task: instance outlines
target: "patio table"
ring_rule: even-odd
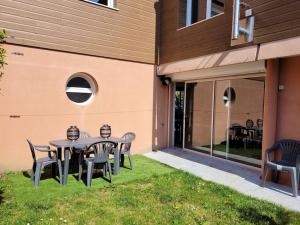
[[[82,138],[78,139],[75,141],[71,141],[66,139],[60,140],[54,140],[49,142],[49,144],[57,148],[58,153],[58,157],[61,159],[62,153],[62,148],[64,151],[64,160],[63,179],[63,185],[66,185],[67,183],[69,168],[69,160],[70,152],[72,148],[82,149],[84,147],[100,141],[110,141],[118,143],[125,143],[127,142],[123,139],[115,137],[111,137],[106,139],[99,137],[90,137],[86,138]],[[119,147],[117,147],[114,152],[114,165],[113,174],[116,175],[118,174],[119,166],[119,151],[120,151]]]

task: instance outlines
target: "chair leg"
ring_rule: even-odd
[[[296,167],[297,181],[297,186],[299,184],[300,180],[300,165],[297,169]]]
[[[80,151],[79,162],[79,170],[78,181],[80,181],[82,176],[83,166],[83,157],[81,152]]]
[[[268,172],[268,168],[267,165],[264,165],[264,171],[262,185],[264,188],[266,180]]]
[[[35,170],[34,180],[34,184],[35,188],[38,188],[41,174],[42,166],[42,164],[41,163],[37,163]]]
[[[112,181],[112,171],[111,166],[109,161],[106,162],[108,163],[106,163],[108,168],[109,176],[110,184]]]
[[[58,167],[59,175],[60,184],[63,184],[62,169],[62,167],[61,160],[58,160],[57,163]]]
[[[88,162],[87,178],[87,186],[90,187],[91,187],[92,178],[93,174],[94,163],[92,162]]]
[[[80,181],[81,180],[83,168],[82,169],[83,166],[81,162],[79,165],[79,170],[78,181]]]
[[[294,170],[290,171],[291,179],[292,186],[293,190],[293,196],[296,197],[298,196],[298,187],[297,178],[296,169],[292,169]]]
[[[128,152],[128,157],[130,165],[131,170],[133,170],[133,164],[131,154],[132,153]]]

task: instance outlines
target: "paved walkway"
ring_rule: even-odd
[[[260,186],[261,182],[260,177],[260,169],[221,159],[193,151],[175,148],[173,149],[167,149],[162,151],[146,153],[145,156],[175,168],[183,170],[200,177],[205,180],[211,181],[228,186],[244,194],[261,199],[263,199],[293,210],[300,211],[300,197],[296,198],[292,197],[291,188],[269,182],[266,183],[266,187],[264,188]]]

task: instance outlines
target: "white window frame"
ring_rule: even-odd
[[[111,8],[115,7],[114,6],[114,0],[108,0],[108,5],[107,6]]]
[[[97,90],[97,86],[95,82],[90,76],[91,75],[81,72],[74,74],[67,80],[65,91],[67,93],[90,93],[92,94],[90,98],[86,101],[81,103],[75,102],[70,99],[69,100],[73,103],[77,105],[82,106],[89,104],[94,98],[96,94]],[[79,77],[86,80],[89,83],[90,87],[90,88],[72,87],[67,87],[68,84],[70,80],[71,80],[76,77]]]
[[[212,2],[212,0],[207,0],[206,9],[206,19],[210,18],[211,16]]]

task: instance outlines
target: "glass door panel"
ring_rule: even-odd
[[[263,112],[264,98],[264,77],[260,78],[235,79],[230,81],[231,95],[231,99],[230,104],[228,104],[230,114],[229,127],[230,134],[229,136],[228,157],[235,160],[257,165],[261,165],[262,143]]]
[[[185,148],[187,148],[208,153],[211,153],[211,136],[212,114],[213,90],[213,81],[205,82],[186,83],[186,95],[185,118]]]
[[[176,87],[174,95],[174,140],[174,146],[177,147],[182,148],[183,146],[183,125],[184,105],[184,90],[185,84],[183,83],[176,83]]]
[[[212,147],[213,151],[213,155],[225,158],[227,158],[228,148],[228,135],[229,137],[228,130],[229,109],[228,106],[228,97],[225,93],[226,91],[230,86],[230,82],[229,80],[226,80],[222,81],[215,81],[215,89],[214,94],[215,92],[214,101],[214,116],[213,139],[213,145]]]

